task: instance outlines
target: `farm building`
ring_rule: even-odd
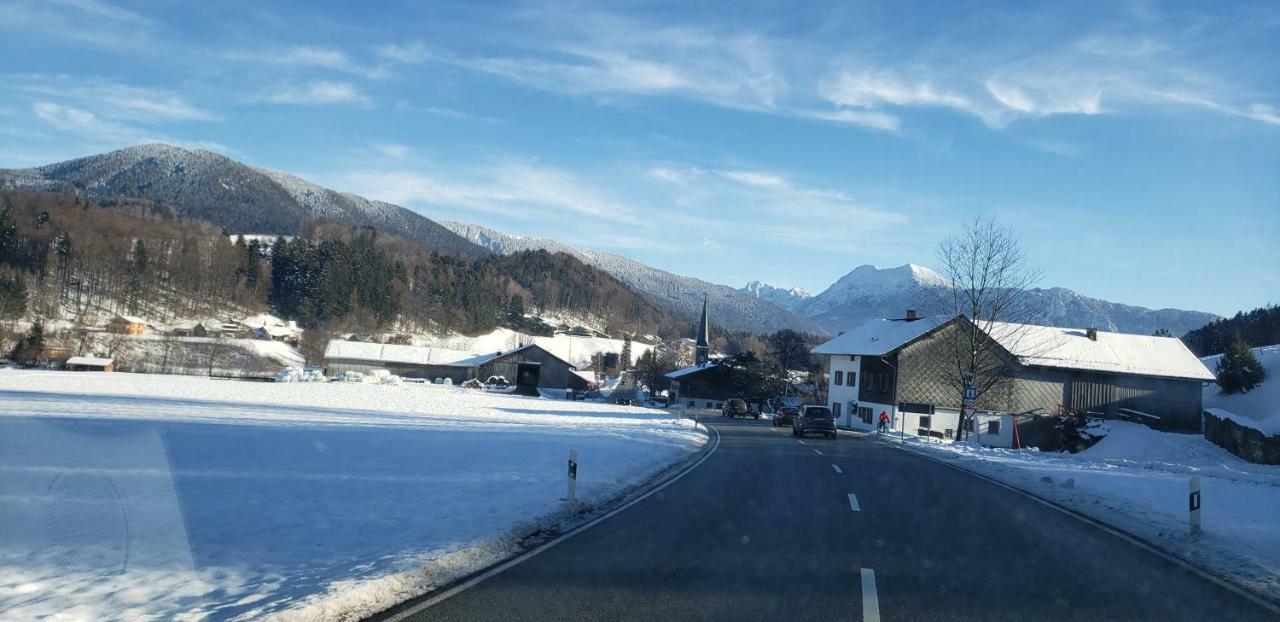
[[[110,358],[83,356],[75,356],[67,359],[64,365],[64,369],[71,371],[89,371],[110,372],[114,371],[114,360]]]
[[[438,348],[338,340],[330,340],[327,345],[325,354],[326,366],[325,373],[329,376],[348,371],[368,373],[375,369],[386,369],[397,375],[412,378],[450,378],[456,385],[470,378],[467,368],[453,364],[476,355],[471,352]]]
[[[111,333],[134,335],[139,335],[143,333],[146,325],[145,320],[134,316],[118,315],[109,322],[107,326],[107,331]]]
[[[983,444],[1006,447],[1051,444],[1052,423],[1045,416],[1067,413],[1137,421],[1161,429],[1194,431],[1199,427],[1201,385],[1214,377],[1177,338],[991,322],[986,332],[995,345],[995,355],[1007,363],[1007,378],[978,397],[975,407],[977,424],[964,432],[975,434]],[[966,318],[917,318],[910,314],[902,319],[870,321],[819,346],[813,352],[828,357],[829,400],[842,426],[858,429],[874,429],[882,411],[889,416],[895,431],[952,438],[957,432],[962,395],[948,356],[957,331],[973,328]]]
[[[587,390],[588,380],[573,373],[576,367],[540,346],[531,344],[509,350],[483,354],[450,349],[331,340],[326,349],[326,374],[331,376],[344,371],[367,373],[375,369],[386,369],[397,375],[413,378],[449,378],[456,385],[474,377],[482,381],[492,376],[502,376],[512,383],[534,391],[538,388]]]
[[[588,390],[588,380],[572,372],[577,371],[574,365],[536,344],[529,344],[512,350],[476,356],[453,363],[468,369],[469,377],[485,380],[491,376],[500,376],[519,387],[527,388]]]

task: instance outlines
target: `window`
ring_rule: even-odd
[[[987,434],[997,435],[1000,434],[1000,420],[994,420],[987,423]]]
[[[878,375],[879,383],[879,390],[882,392],[887,392],[889,389],[889,374],[883,373]]]
[[[843,385],[843,380],[844,372],[838,370],[834,372],[834,385]]]
[[[924,428],[931,428],[931,415],[919,415],[919,427]]]
[[[871,387],[870,380],[873,374],[863,374],[862,379],[862,383],[861,388],[868,391]]]
[[[869,407],[858,407],[857,412],[859,417],[864,423],[868,424],[872,424],[873,410]]]
[[[841,404],[833,401],[831,408],[832,413],[834,418],[839,418],[841,415]]]
[[[846,385],[852,387],[857,387],[856,378],[856,374],[852,371],[847,372]]]
[[[713,408],[713,406],[712,402],[706,402],[706,408],[709,409]]]

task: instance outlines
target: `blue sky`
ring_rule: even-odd
[[[857,265],[935,264],[934,247],[980,213],[1013,225],[1050,285],[1125,303],[1231,313],[1280,299],[1280,4],[1090,2],[1033,6],[1027,3],[800,3],[802,10],[744,3],[379,3],[376,11],[348,3],[110,3],[103,0],[0,1],[0,167],[31,166],[153,140],[206,148],[261,166],[289,171],[328,186],[398,203],[436,219],[467,221],[624,254],[661,268],[735,286],[754,279],[819,291]]]

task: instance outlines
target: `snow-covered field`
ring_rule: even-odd
[[[174,376],[0,370],[0,619],[56,619],[355,619],[493,562],[517,549],[522,534],[562,513],[567,453],[579,452],[579,499],[588,504],[604,501],[698,451],[706,436],[662,412],[630,407],[518,397],[421,384],[393,386],[334,383],[257,383]]]
[[[1247,462],[1196,435],[1159,432],[1135,423],[1108,421],[1109,434],[1096,445],[1078,454],[981,448],[966,444],[927,442],[908,436],[907,446],[1057,502],[1146,539],[1200,567],[1221,574],[1272,598],[1280,601],[1280,467]],[[1203,533],[1196,538],[1188,534],[1188,481],[1193,474],[1201,477]],[[884,435],[886,441],[899,442],[897,434]]]

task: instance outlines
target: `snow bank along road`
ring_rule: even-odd
[[[578,497],[586,503],[603,501],[698,451],[707,436],[658,412],[637,408],[497,395],[449,387],[219,381],[196,377],[0,370],[0,620],[237,619],[356,620],[502,559],[519,548],[518,533],[540,525],[564,503],[567,453],[574,448],[579,456]]]
[[[394,618],[415,620],[716,619],[747,620],[1152,620],[1275,620],[1273,611],[1118,537],[998,485],[866,438],[844,435],[837,441],[792,438],[788,431],[753,422],[714,422],[720,434],[720,447],[702,465],[674,483],[607,520],[430,608]]]

